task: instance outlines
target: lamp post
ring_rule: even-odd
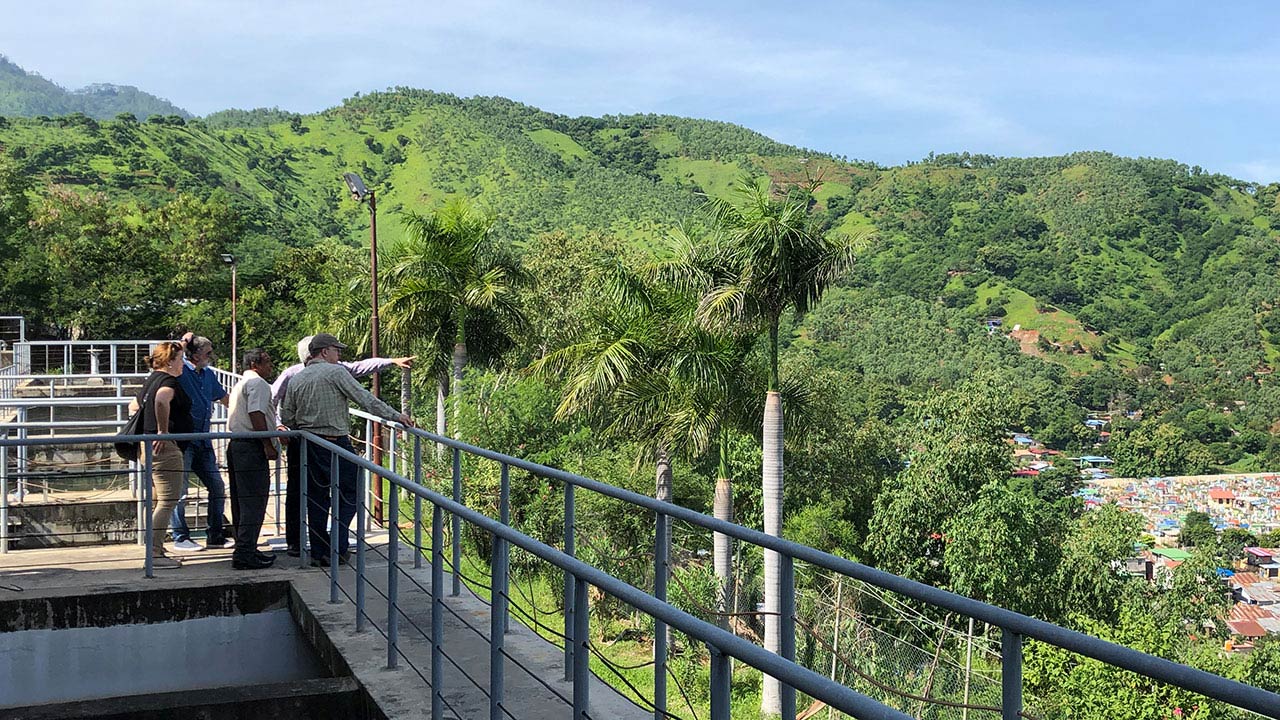
[[[379,357],[379,316],[376,218],[376,197],[374,191],[366,186],[361,178],[355,173],[347,172],[342,175],[354,201],[363,203],[367,200],[369,208],[371,233],[370,238],[371,318],[370,335],[370,349],[372,357]],[[382,482],[373,477],[374,501],[374,520],[380,525],[383,521]],[[382,465],[382,426],[378,424],[372,444],[372,462],[378,465]],[[380,398],[380,373],[374,372],[372,378],[372,391],[375,396]]]
[[[237,372],[238,365],[237,318],[237,258],[232,254],[221,254],[221,260],[231,268],[231,369],[233,373]]]

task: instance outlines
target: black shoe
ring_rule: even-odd
[[[348,551],[339,553],[339,564],[346,565],[350,563],[351,553]]]
[[[274,562],[275,558],[276,557],[274,553],[268,553],[259,551],[255,551],[255,555],[260,558]]]
[[[242,570],[264,569],[270,567],[274,564],[274,557],[264,558],[256,554],[247,558],[239,558],[233,557],[232,565],[233,569]]]
[[[288,547],[286,550],[286,554],[290,557],[300,557],[300,552],[299,548],[295,547]]]
[[[330,563],[329,559],[326,555],[325,557],[310,557],[310,567],[315,567],[326,568],[330,567]]]

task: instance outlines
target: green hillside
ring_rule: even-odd
[[[34,73],[29,73],[0,54],[0,115],[33,117],[80,113],[99,120],[111,118],[124,112],[143,118],[153,115],[174,115],[186,118],[191,117],[189,113],[167,101],[144,92],[135,87],[106,84],[95,84],[71,92]]]
[[[609,237],[638,249],[654,248],[676,225],[697,221],[705,197],[727,198],[735,181],[771,181],[780,186],[818,180],[811,209],[827,232],[875,231],[875,240],[847,285],[950,308],[952,326],[1000,317],[1004,334],[1018,328],[1020,351],[1086,379],[1106,371],[1132,378],[1159,376],[1171,390],[1157,397],[1168,411],[1185,414],[1199,404],[1243,403],[1233,422],[1264,430],[1280,410],[1267,383],[1280,350],[1280,186],[1257,186],[1167,160],[1129,159],[1098,152],[1025,159],[946,154],[892,169],[783,145],[734,124],[657,115],[566,118],[501,98],[472,98],[401,88],[351,98],[321,114],[297,115],[277,110],[227,111],[189,121],[175,115],[97,120],[84,115],[0,119],[0,154],[26,203],[61,220],[31,222],[31,226],[61,228],[69,211],[117,219],[110,242],[125,243],[134,235],[205,238],[196,251],[165,249],[161,256],[204,263],[194,274],[222,278],[217,252],[235,252],[244,280],[286,298],[334,280],[350,282],[353,271],[333,259],[346,256],[354,269],[368,233],[367,209],[349,200],[340,173],[356,171],[378,194],[380,240],[392,245],[401,237],[400,211],[428,211],[455,197],[472,199],[495,217],[497,237],[517,250],[553,232],[572,237]],[[131,301],[151,314],[87,311],[82,298],[57,301],[49,287],[59,251],[40,230],[20,248],[12,233],[6,257],[15,263],[0,303],[51,328],[64,327],[71,312],[84,332],[104,333],[125,324],[158,333],[175,321],[174,311]],[[216,289],[182,288],[180,317],[195,321],[217,310],[201,300],[226,297],[221,278]],[[272,307],[263,294],[263,327],[289,327],[298,317]],[[1087,394],[1093,406],[1116,402],[1117,396]],[[90,199],[85,206],[59,207],[77,196]]]

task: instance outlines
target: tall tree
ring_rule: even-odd
[[[763,415],[763,508],[765,533],[781,536],[783,516],[783,411],[778,368],[779,328],[783,315],[793,310],[798,316],[807,312],[833,282],[851,266],[866,237],[821,233],[809,211],[818,182],[775,192],[773,186],[748,177],[738,180],[730,199],[710,199],[708,205],[712,230],[704,247],[694,249],[687,262],[669,265],[667,271],[701,286],[702,294],[698,312],[703,323],[709,326],[736,324],[755,332],[768,333],[769,380]],[[780,557],[768,550],[765,555],[765,648],[778,653],[781,647],[781,629],[779,617],[781,585]],[[780,683],[766,675],[761,710],[767,716],[781,714]]]
[[[617,265],[610,273],[610,301],[600,306],[599,319],[589,334],[564,348],[549,353],[533,364],[534,371],[559,374],[567,378],[558,416],[582,412],[594,416],[608,434],[644,443],[655,453],[657,499],[671,500],[671,456],[696,457],[714,450],[717,459],[716,516],[727,521],[732,520],[732,485],[727,470],[727,435],[748,413],[756,379],[745,360],[753,339],[726,329],[710,329],[696,323],[697,297],[669,285],[647,283],[643,278]],[[726,612],[731,585],[730,539],[717,533],[715,565],[718,581],[718,611]]]
[[[390,290],[385,305],[404,318],[406,325],[452,332],[452,382],[447,391],[453,397],[455,425],[463,388],[464,372],[469,360],[468,340],[482,335],[488,356],[495,357],[510,344],[510,335],[524,325],[524,315],[515,300],[515,290],[525,279],[517,260],[497,245],[492,236],[493,220],[468,201],[459,198],[428,214],[407,212],[402,215],[406,236],[395,248],[386,275]]]

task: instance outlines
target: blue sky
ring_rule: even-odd
[[[317,112],[355,93],[403,85],[470,95],[500,95],[558,113],[574,115],[656,112],[737,122],[780,141],[893,165],[934,152],[964,151],[1023,156],[1101,149],[1127,156],[1168,157],[1252,181],[1280,182],[1280,3],[1264,0],[1217,4],[1201,2],[811,2],[798,6],[776,2],[569,2],[470,0],[466,3],[299,0],[152,0],[31,3],[0,0],[7,21],[0,29],[0,54],[70,89],[97,82],[137,85],[200,115],[230,107],[276,106],[298,112]]]

